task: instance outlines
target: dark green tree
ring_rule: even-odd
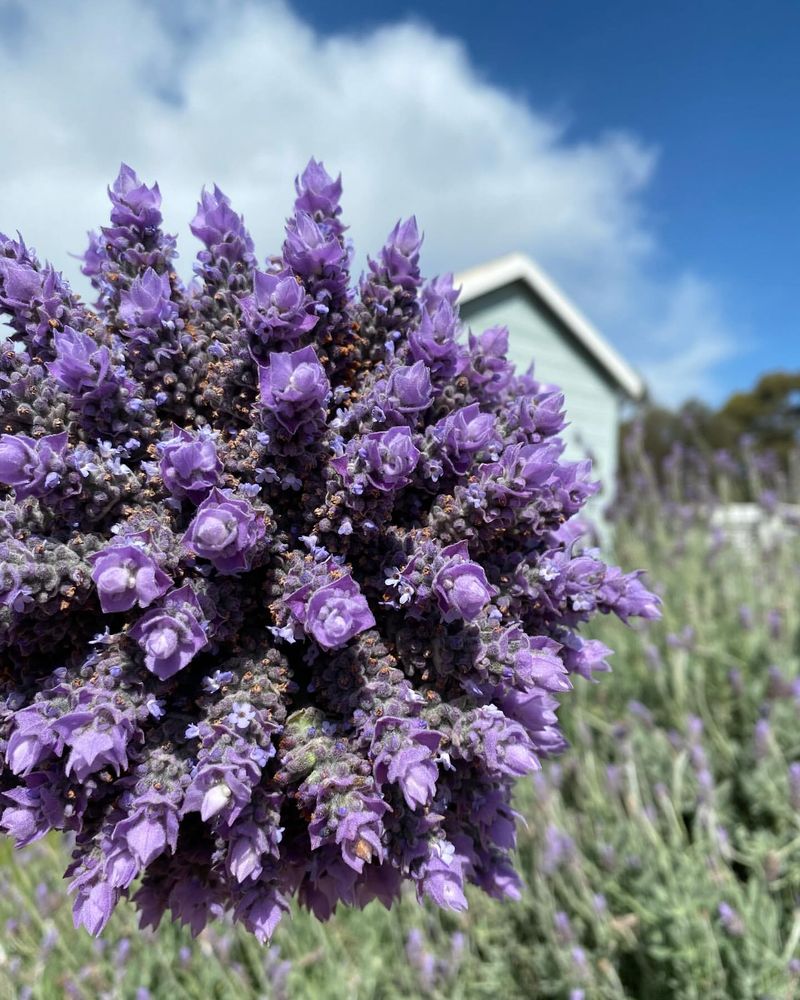
[[[752,390],[733,394],[717,414],[717,418],[733,430],[737,439],[744,435],[750,436],[758,450],[772,451],[784,464],[790,451],[800,443],[800,372],[787,372],[779,371],[763,375]]]

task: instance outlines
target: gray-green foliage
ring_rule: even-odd
[[[364,912],[340,912],[325,926],[300,911],[280,929],[270,950],[222,922],[195,941],[181,929],[166,924],[155,934],[139,932],[130,907],[115,915],[99,943],[73,930],[59,877],[64,850],[50,841],[12,858],[5,847],[0,898],[0,997],[85,997],[158,998],[330,997],[615,998],[710,1000],[800,997],[800,775],[792,788],[791,763],[800,760],[798,658],[800,537],[790,528],[776,540],[747,548],[727,545],[686,512],[665,506],[646,531],[635,520],[617,532],[618,557],[626,569],[646,564],[665,601],[665,620],[634,631],[607,620],[594,633],[616,651],[614,672],[590,691],[584,682],[563,711],[572,749],[519,789],[518,808],[529,824],[520,837],[519,860],[527,885],[519,903],[496,903],[472,894],[470,911],[462,915],[437,914],[408,900],[389,914],[374,903]]]

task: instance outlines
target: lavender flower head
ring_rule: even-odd
[[[446,560],[433,579],[433,589],[446,620],[463,619],[471,622],[478,617],[497,590],[489,584],[484,569],[478,564],[469,560],[466,543],[460,542],[446,548],[442,552],[442,557]]]
[[[134,170],[126,164],[122,164],[119,175],[109,190],[109,196],[112,203],[111,220],[115,226],[137,227],[141,231],[157,229],[161,221],[161,198],[158,183],[150,187],[140,181]]]
[[[312,158],[301,176],[296,179],[295,184],[297,194],[296,208],[309,214],[319,222],[331,224],[342,211],[339,203],[342,193],[341,175],[334,180],[328,174],[323,165]]]
[[[314,328],[318,321],[318,316],[311,311],[307,293],[302,284],[298,282],[291,271],[276,273],[256,271],[253,277],[253,294],[242,299],[241,304],[245,320],[248,326],[266,345],[270,346],[285,342],[295,344],[299,338]]]
[[[217,187],[203,192],[190,230],[201,243],[190,288],[177,277],[175,238],[162,230],[161,193],[124,164],[110,191],[110,222],[91,238],[83,263],[98,298],[91,310],[23,242],[0,236],[0,307],[15,340],[0,417],[0,828],[21,847],[57,829],[75,838],[69,875],[76,923],[99,934],[117,904],[130,896],[148,927],[168,915],[197,933],[223,910],[264,941],[295,898],[324,920],[340,905],[391,904],[408,882],[422,898],[454,911],[466,909],[468,882],[498,897],[515,898],[513,784],[565,747],[556,712],[574,679],[606,670],[609,649],[579,632],[597,612],[653,618],[660,610],[638,573],[623,574],[582,549],[572,521],[594,489],[585,466],[562,458],[563,399],[556,390],[513,370],[505,329],[464,332],[450,275],[425,283],[419,267],[421,237],[415,219],[398,222],[360,280],[352,281],[341,202],[342,182],[313,159],[299,177],[282,251],[261,270],[243,218]]]
[[[287,598],[287,603],[292,610],[294,616],[323,649],[333,649],[343,646],[354,636],[375,625],[375,619],[364,596],[350,574],[336,578],[314,590],[304,587]]]
[[[390,493],[409,484],[422,454],[415,444],[413,435],[408,427],[401,426],[366,434],[352,442],[346,454],[335,459],[331,464],[353,493],[362,493],[365,489],[380,493]]]
[[[382,491],[391,491],[406,485],[416,467],[420,457],[420,453],[408,428],[398,427],[386,431],[373,433],[365,436],[363,443],[363,458],[369,483],[376,489]]]
[[[107,380],[112,356],[107,346],[99,344],[88,334],[65,327],[63,331],[57,331],[53,338],[56,360],[48,364],[49,370],[62,387],[75,394],[94,389]]]
[[[242,217],[233,210],[229,199],[215,184],[212,193],[203,190],[197,212],[190,225],[191,232],[211,250],[228,257],[233,262],[241,253],[252,254],[253,244],[246,230]]]
[[[388,381],[387,388],[387,394],[392,406],[398,413],[406,415],[413,414],[426,410],[432,402],[433,394],[430,371],[423,361],[418,361],[412,365],[395,367]]]

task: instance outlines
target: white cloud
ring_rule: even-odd
[[[649,358],[647,370],[652,385],[658,395],[665,400],[680,400],[693,396],[717,401],[718,390],[713,368],[747,346],[743,337],[735,341],[723,318],[718,294],[710,284],[695,276],[686,274],[671,283],[667,292],[655,288],[650,295],[654,302],[662,301],[661,316],[651,328],[643,327]]]
[[[629,133],[609,132],[590,142],[575,142],[564,125],[481,78],[460,43],[410,22],[358,35],[320,36],[283,3],[247,0],[186,0],[168,7],[128,0],[38,1],[36,5],[6,5],[23,27],[5,35],[0,6],[0,77],[4,82],[3,124],[0,139],[0,230],[16,230],[80,284],[77,263],[66,255],[84,249],[86,232],[106,219],[105,186],[125,159],[147,180],[160,180],[168,226],[179,233],[186,258],[194,251],[187,227],[201,185],[216,181],[244,213],[262,256],[279,247],[282,221],[292,205],[292,179],[312,154],[345,177],[345,212],[360,253],[377,248],[397,218],[415,212],[426,233],[424,260],[427,271],[456,270],[517,248],[532,253],[619,348],[650,377],[655,394],[672,401],[697,392],[715,394],[713,366],[733,352],[735,343],[710,286],[693,274],[658,275],[659,241],[646,215],[647,184],[656,166],[655,152]]]

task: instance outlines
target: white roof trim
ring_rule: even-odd
[[[525,283],[534,294],[548,306],[573,334],[579,342],[596,360],[631,399],[638,401],[644,397],[645,385],[641,378],[605,340],[595,328],[566,297],[562,291],[525,254],[514,253],[469,269],[455,276],[455,285],[461,284],[462,288],[459,301],[465,303],[517,281]]]

